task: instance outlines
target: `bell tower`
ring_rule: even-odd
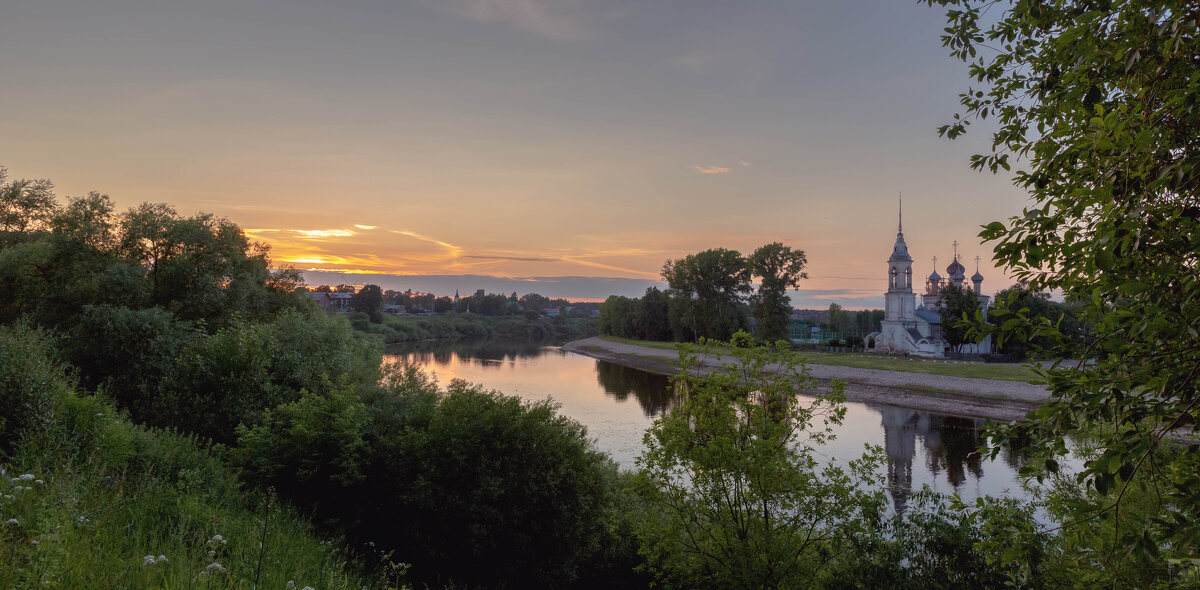
[[[885,321],[912,321],[915,313],[915,297],[912,286],[912,258],[907,249],[902,230],[902,199],[900,203],[897,237],[891,255],[888,260],[888,289],[885,295]]]

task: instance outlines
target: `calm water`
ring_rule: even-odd
[[[643,433],[672,402],[667,377],[596,360],[551,346],[487,342],[389,350],[388,361],[417,363],[436,375],[441,384],[459,378],[529,400],[552,399],[560,405],[560,412],[584,424],[599,449],[611,455],[623,468],[633,469],[642,444]],[[885,405],[848,403],[845,422],[838,431],[837,439],[825,449],[831,460],[844,462],[861,455],[865,443],[883,446],[888,457],[888,480],[895,503],[902,507],[909,493],[927,484],[936,491],[958,493],[967,501],[983,495],[1022,495],[1016,477],[1017,453],[1005,452],[997,461],[987,461],[974,452],[980,443],[981,419],[942,415]]]

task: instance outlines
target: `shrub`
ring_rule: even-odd
[[[233,450],[234,462],[241,467],[245,479],[264,488],[270,485],[284,491],[291,500],[311,506],[324,501],[336,501],[346,487],[361,480],[360,465],[366,450],[363,434],[367,418],[365,407],[352,388],[334,385],[327,380],[318,392],[302,391],[300,399],[265,412],[262,423],[252,428],[238,427],[238,446]]]
[[[53,347],[45,334],[22,325],[12,326],[0,326],[0,452],[9,452],[20,439],[46,429],[53,420],[57,409],[70,392],[72,384],[63,366],[56,361]]]
[[[415,370],[395,369],[383,390],[370,397],[368,410],[372,416],[370,464],[359,492],[360,536],[397,548],[397,555],[417,564],[412,573],[425,581],[453,579],[456,583],[520,587],[562,586],[577,580],[600,551],[606,536],[616,480],[616,464],[592,448],[583,426],[557,413],[551,402],[528,403],[455,380],[441,393]]]
[[[744,330],[739,330],[733,334],[730,339],[730,345],[735,348],[749,348],[755,346],[755,341],[752,335]]]

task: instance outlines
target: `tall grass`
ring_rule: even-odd
[[[0,353],[20,350],[37,375],[1,367],[0,374],[20,376],[18,380],[0,378],[0,400],[16,400],[30,382],[54,394],[53,412],[3,432],[13,443],[0,459],[0,588],[286,588],[291,581],[294,588],[353,589],[377,586],[350,557],[342,542],[317,538],[304,517],[277,503],[266,509],[265,499],[242,492],[232,471],[191,437],[133,425],[102,398],[79,396],[64,369],[47,360],[53,357],[44,337],[29,329],[0,328]]]

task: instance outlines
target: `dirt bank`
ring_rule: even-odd
[[[847,400],[872,404],[879,403],[938,413],[1006,421],[1018,420],[1042,403],[1049,395],[1044,386],[1018,382],[943,376],[917,373],[810,364],[808,368],[824,389],[833,379],[840,379],[846,383],[845,392]],[[674,351],[606,341],[598,338],[589,338],[564,344],[565,350],[601,360],[660,374],[675,374],[678,354]],[[718,368],[719,362],[708,358],[704,363],[707,368]]]

